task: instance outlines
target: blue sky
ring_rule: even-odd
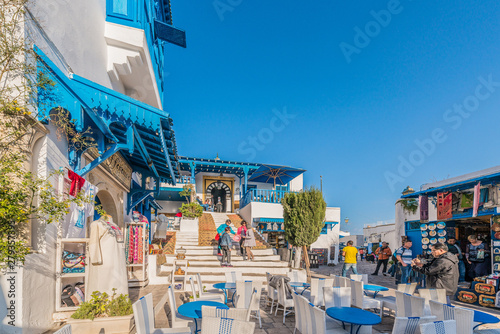
[[[407,184],[417,189],[422,184],[498,165],[497,153],[500,140],[496,134],[500,124],[500,3],[493,1],[474,2],[462,0],[433,2],[425,1],[377,1],[365,2],[321,0],[306,2],[247,0],[220,0],[214,1],[172,0],[173,24],[187,32],[187,49],[167,45],[166,53],[165,109],[172,115],[180,155],[213,158],[218,154],[223,159],[288,165],[306,169],[305,184],[318,186],[322,174],[324,195],[328,205],[342,207],[342,219],[349,217],[349,225],[341,228],[358,234],[364,224],[394,219],[394,204]]]

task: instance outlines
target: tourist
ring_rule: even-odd
[[[221,213],[223,211],[222,200],[221,202],[221,197],[218,197],[218,200],[215,206],[216,208],[216,212]]]
[[[236,235],[240,237],[239,243],[240,247],[240,253],[244,261],[246,258],[245,251],[245,247],[243,246],[243,242],[244,243],[247,230],[247,225],[246,221],[242,220],[241,225],[238,229]]]
[[[230,224],[231,226],[231,220],[229,219],[227,219],[225,223],[226,224],[221,224],[217,229],[216,241],[217,239],[218,241],[218,255],[221,256],[222,256],[221,249],[221,238],[223,234],[225,231],[226,227],[229,227],[230,231],[230,233],[234,235],[236,233],[231,229]]]
[[[344,263],[342,270],[342,277],[346,277],[347,272],[351,267],[353,274],[357,274],[357,256],[358,252],[357,248],[353,247],[353,242],[354,241],[350,240],[347,242],[347,246],[343,248],[342,253],[343,257],[345,258]]]
[[[400,283],[408,283],[410,276],[411,269],[411,265],[413,257],[412,250],[411,251],[412,242],[408,239],[404,242],[404,246],[400,247],[395,253],[397,261],[398,261],[398,265],[401,271],[401,278]]]
[[[360,260],[362,261],[364,257],[364,250],[362,248],[359,250]]]
[[[222,251],[221,267],[233,267],[231,264],[231,255],[232,239],[230,235],[229,234],[231,230],[232,229],[228,226],[227,226],[224,231],[220,239],[220,244]]]
[[[246,249],[246,253],[248,257],[249,260],[254,261],[254,256],[252,250],[251,252],[252,247],[254,247],[256,246],[256,242],[254,233],[252,227],[248,228],[246,233],[245,240],[243,244],[243,245]]]
[[[413,270],[426,275],[427,288],[436,289],[446,289],[447,304],[451,303],[450,296],[453,296],[456,292],[458,284],[459,271],[458,266],[459,259],[453,254],[449,252],[446,244],[439,242],[431,246],[431,250],[433,259],[427,260],[413,259],[412,264]]]
[[[468,239],[470,243],[467,245],[466,252],[466,258],[469,265],[468,273],[471,279],[478,277],[484,276],[489,274],[489,262],[490,264],[489,255],[490,250],[488,246],[480,240],[478,240],[476,235],[469,235]]]
[[[464,264],[462,251],[459,246],[460,245],[456,244],[456,239],[452,237],[450,237],[447,242],[448,250],[451,254],[453,254],[458,257],[459,263],[458,261],[459,271],[459,282],[463,282],[465,279],[465,264]]]
[[[371,274],[374,275],[378,275],[378,272],[381,266],[382,264],[383,266],[382,274],[385,276],[387,275],[387,267],[390,256],[391,258],[392,252],[388,246],[388,242],[382,242],[382,247],[378,247],[375,252],[375,254],[379,256],[378,257],[377,266],[374,273]]]

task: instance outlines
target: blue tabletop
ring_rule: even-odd
[[[390,290],[386,287],[375,285],[368,285],[368,284],[363,286],[364,289],[370,291],[387,291]]]
[[[213,285],[214,288],[219,289],[236,289],[236,283],[217,283]]]
[[[289,285],[293,287],[310,287],[310,284],[309,283],[301,282],[289,282]]]
[[[198,319],[202,318],[201,310],[202,306],[211,306],[223,308],[227,309],[230,307],[228,307],[224,304],[219,302],[211,301],[205,300],[207,301],[201,300],[203,301],[195,301],[186,303],[178,307],[178,313],[186,317]]]
[[[325,310],[327,315],[337,320],[348,323],[358,325],[373,325],[381,323],[381,318],[377,315],[368,311],[362,310],[357,308],[347,307],[332,307]]]
[[[474,311],[474,322],[482,323],[486,324],[487,323],[489,324],[496,323],[500,322],[500,319],[490,314],[483,312],[475,310]]]

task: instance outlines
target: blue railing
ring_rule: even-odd
[[[176,180],[177,183],[180,184],[194,184],[195,182],[195,178],[190,176],[179,176]]]
[[[281,203],[281,200],[284,198],[285,194],[290,193],[290,191],[278,190],[269,190],[253,189],[249,189],[240,201],[240,208],[243,208],[251,202],[272,203]]]

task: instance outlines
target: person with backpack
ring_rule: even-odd
[[[398,266],[401,271],[401,278],[400,283],[408,283],[410,277],[412,260],[413,260],[413,254],[411,249],[412,241],[406,238],[404,245],[398,249],[395,253],[396,261],[397,259]]]
[[[220,245],[222,249],[222,254],[221,266],[224,267],[233,267],[231,264],[231,249],[233,240],[229,234],[231,230],[232,229],[228,226],[227,226],[224,231],[220,239]]]
[[[473,280],[473,278],[487,275],[490,273],[489,267],[490,261],[490,251],[488,246],[480,240],[478,240],[476,235],[469,235],[468,239],[470,243],[467,245],[466,252],[466,259],[469,265],[469,275]]]

